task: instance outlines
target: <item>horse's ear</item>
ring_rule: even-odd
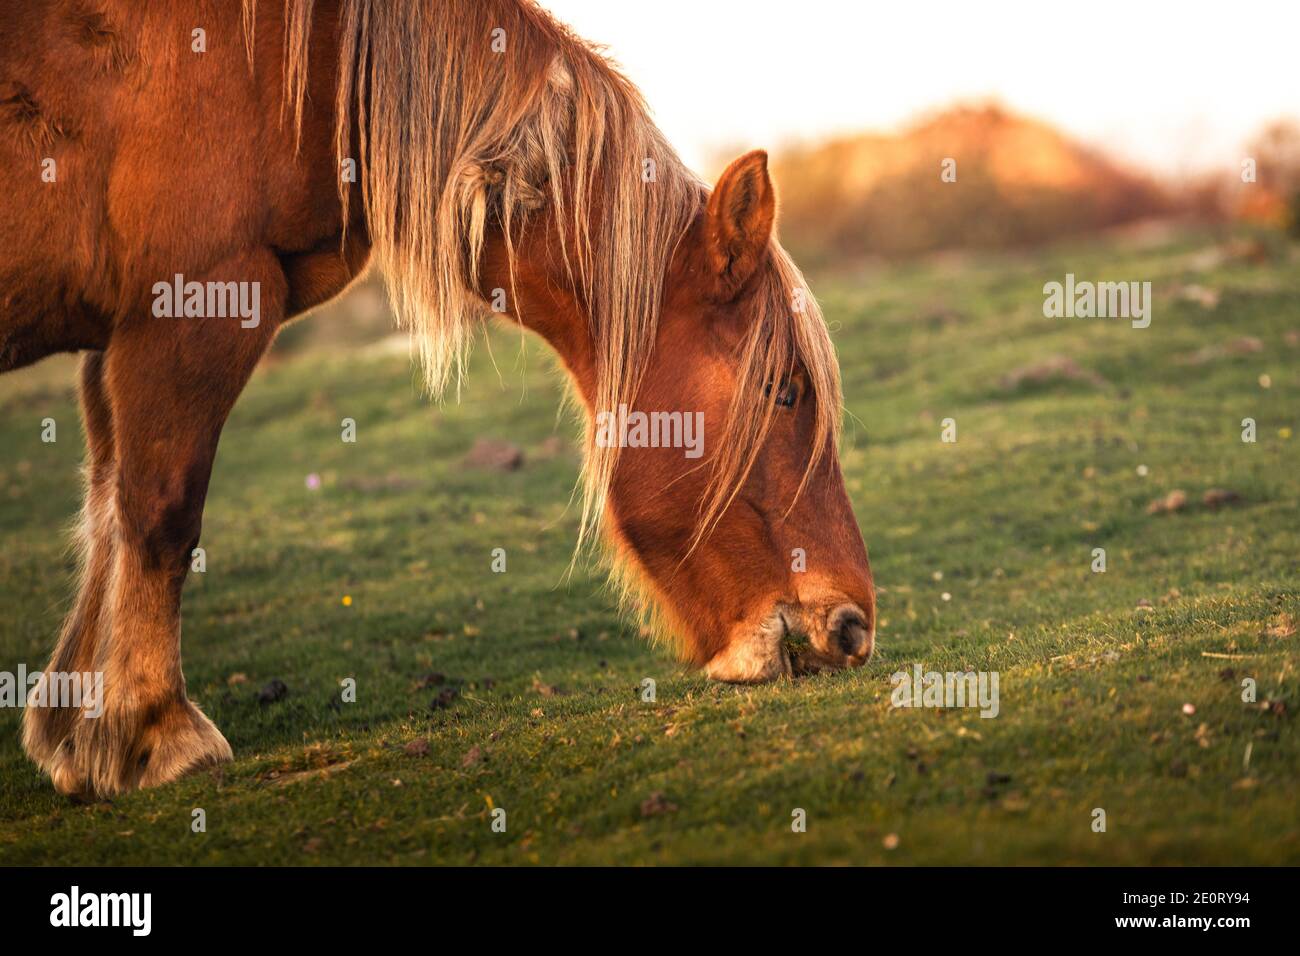
[[[728,301],[735,296],[754,272],[766,251],[772,232],[775,214],[775,195],[767,167],[767,153],[757,149],[733,161],[720,178],[708,201],[705,228],[705,252],[708,269],[716,281],[716,296]]]

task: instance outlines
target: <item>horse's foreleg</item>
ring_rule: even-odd
[[[198,544],[203,506],[220,433],[229,412],[283,317],[286,281],[274,257],[265,250],[232,260],[202,280],[258,283],[260,306],[257,327],[244,328],[237,318],[145,318],[116,331],[107,351],[105,373],[116,452],[116,536],[102,626],[95,647],[95,670],[103,675],[103,715],[77,721],[71,737],[57,755],[52,777],[59,790],[104,796],[168,782],[191,770],[231,759],[231,748],[213,723],[187,698],[180,657],[180,599],[193,548]]]
[[[104,354],[95,351],[84,356],[80,369],[80,397],[87,448],[85,499],[77,534],[81,565],[79,592],[71,612],[66,618],[55,651],[34,695],[34,702],[47,701],[55,675],[85,674],[94,671],[96,641],[112,566],[115,513],[113,502],[115,479],[115,458],[110,411],[103,380]],[[23,743],[27,754],[44,769],[53,773],[55,769],[54,757],[72,732],[75,721],[81,717],[81,708],[29,705],[23,712]]]

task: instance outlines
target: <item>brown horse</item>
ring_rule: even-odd
[[[42,680],[73,671],[104,674],[103,716],[84,720],[75,708],[29,707],[24,714],[23,746],[62,792],[103,796],[163,782],[232,754],[220,731],[187,699],[180,658],[180,602],[220,432],[230,409],[281,325],[342,293],[372,262],[385,272],[399,319],[413,330],[433,391],[458,375],[466,342],[492,308],[545,338],[561,357],[588,422],[581,540],[608,541],[624,596],[712,678],[742,683],[862,664],[874,648],[872,576],[838,466],[839,376],[825,324],[799,273],[773,237],[775,198],[763,152],[738,158],[710,191],[689,173],[653,125],[637,92],[605,59],[527,0],[92,0],[0,0],[0,372],[60,351],[83,351],[80,392],[88,449],[81,588]],[[701,422],[699,455],[680,447],[684,423]]]

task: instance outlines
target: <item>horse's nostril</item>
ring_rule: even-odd
[[[865,616],[859,608],[853,605],[844,605],[831,612],[829,623],[829,630],[836,640],[841,651],[848,656],[861,656],[870,649],[871,636],[866,625]]]
[[[855,656],[860,653],[866,643],[866,629],[860,622],[849,622],[841,626],[839,633],[839,644],[841,649],[846,655]]]

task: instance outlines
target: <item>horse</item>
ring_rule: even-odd
[[[156,785],[233,758],[225,737],[187,696],[180,654],[181,597],[225,418],[281,327],[341,295],[372,267],[384,272],[397,319],[411,334],[431,394],[459,380],[473,334],[493,316],[539,335],[558,355],[586,424],[578,545],[608,557],[621,602],[687,663],[718,682],[755,683],[864,665],[875,644],[875,593],[865,545],[844,486],[838,455],[842,398],[837,358],[815,297],[775,235],[776,195],[762,150],[738,157],[710,188],[689,171],[653,123],[640,93],[604,55],[528,0],[0,0],[0,372],[64,351],[81,353],[78,393],[87,445],[78,592],[32,698],[59,673],[103,674],[102,716],[82,720],[76,707],[27,707],[22,746],[62,794],[95,799]],[[698,455],[597,426],[612,416],[680,414],[702,423]]]

